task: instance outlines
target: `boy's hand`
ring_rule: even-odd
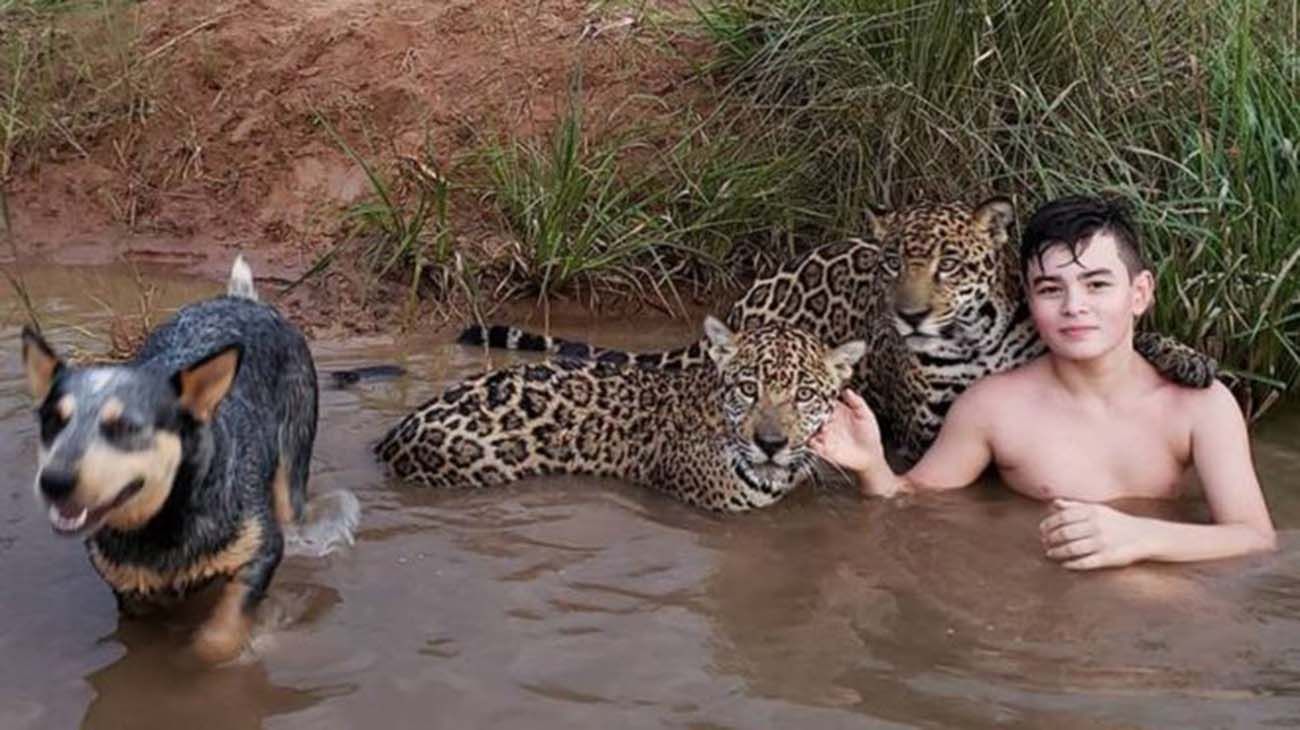
[[[845,389],[835,406],[831,416],[818,432],[809,441],[809,447],[823,459],[861,475],[882,462],[883,450],[879,428],[875,417],[863,399],[853,389]]]
[[[1062,563],[1063,567],[1074,570],[1085,570],[1129,565],[1145,557],[1143,545],[1149,528],[1143,519],[1122,513],[1108,506],[1056,498],[1051,505],[1052,513],[1040,523],[1040,536],[1047,557]]]

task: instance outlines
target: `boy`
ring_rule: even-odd
[[[1135,321],[1153,301],[1154,277],[1143,261],[1135,231],[1120,208],[1099,198],[1069,197],[1046,204],[1029,221],[1022,240],[1021,257],[1031,316],[1049,353],[1019,368],[980,380],[956,400],[934,444],[914,469],[896,476],[885,461],[875,417],[856,392],[846,391],[832,418],[809,444],[821,457],[852,472],[865,494],[879,496],[956,488],[971,484],[992,463],[1010,488],[1033,498],[1052,501],[1052,513],[1039,524],[1046,556],[1073,570],[1127,565],[1140,560],[1173,561],[1208,560],[1275,548],[1274,530],[1254,472],[1244,418],[1222,382],[1203,390],[1185,389],[1162,379],[1131,347]],[[1179,495],[1189,465],[1196,468],[1215,524],[1187,524],[1127,515],[1103,503],[1122,498],[1172,498]]]

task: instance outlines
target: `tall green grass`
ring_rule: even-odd
[[[657,213],[656,191],[645,183],[647,178],[620,167],[619,161],[627,149],[618,139],[596,144],[584,131],[582,108],[575,98],[548,138],[537,142],[513,137],[502,143],[486,146],[483,155],[489,182],[489,197],[519,246],[510,265],[516,270],[511,280],[543,297],[575,290],[615,290],[644,297],[665,298],[664,286],[669,283],[669,266],[662,253],[674,244]]]
[[[1031,2],[1004,0],[734,0],[702,6],[699,21],[718,49],[709,70],[723,85],[721,109],[713,118],[750,141],[748,154],[767,163],[798,157],[779,193],[789,209],[807,211],[830,234],[859,227],[867,203],[891,206],[924,199],[976,199],[992,193],[1012,194],[1023,214],[1050,197],[1071,192],[1103,192],[1123,196],[1133,205],[1158,269],[1159,295],[1152,324],[1218,356],[1256,412],[1300,383],[1300,49],[1296,1],[1154,3],[1122,0]]]

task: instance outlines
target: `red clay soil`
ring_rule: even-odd
[[[321,113],[366,157],[387,165],[397,154],[418,154],[427,137],[442,160],[472,147],[481,135],[530,135],[549,130],[562,110],[574,70],[580,66],[587,118],[620,124],[666,113],[651,98],[672,94],[691,75],[689,39],[664,39],[640,13],[640,3],[593,3],[589,0],[306,0],[301,2],[170,0],[139,4],[143,53],[155,53],[156,88],[146,119],[112,125],[81,145],[84,151],[51,151],[9,183],[10,206],[21,251],[68,263],[95,263],[122,257],[139,262],[171,264],[215,278],[224,275],[236,249],[248,250],[260,277],[289,281],[306,271],[339,231],[340,211],[369,194],[365,174],[332,141],[315,117]],[[483,204],[467,196],[457,199],[457,228],[461,236],[490,236],[495,224]],[[345,305],[322,294],[327,276],[291,308],[313,310],[312,321],[338,321]],[[688,12],[685,0],[644,2],[650,12]],[[376,319],[346,312],[354,329],[373,325]]]

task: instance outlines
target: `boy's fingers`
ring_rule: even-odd
[[[1040,522],[1040,533],[1046,535],[1063,526],[1086,521],[1090,517],[1086,511],[1078,509],[1069,509],[1053,513]]]
[[[1088,521],[1083,521],[1063,524],[1046,532],[1045,539],[1050,544],[1058,544],[1095,536],[1097,532],[1095,525]]]
[[[1071,560],[1065,561],[1061,563],[1062,567],[1071,570],[1090,570],[1105,567],[1107,567],[1101,554],[1099,553],[1094,553],[1089,555]]]
[[[1098,552],[1100,545],[1097,540],[1090,538],[1085,538],[1050,547],[1046,552],[1047,557],[1057,560],[1075,559],[1092,555]]]
[[[852,388],[843,391],[842,400],[855,412],[861,413],[869,411],[864,399]]]

